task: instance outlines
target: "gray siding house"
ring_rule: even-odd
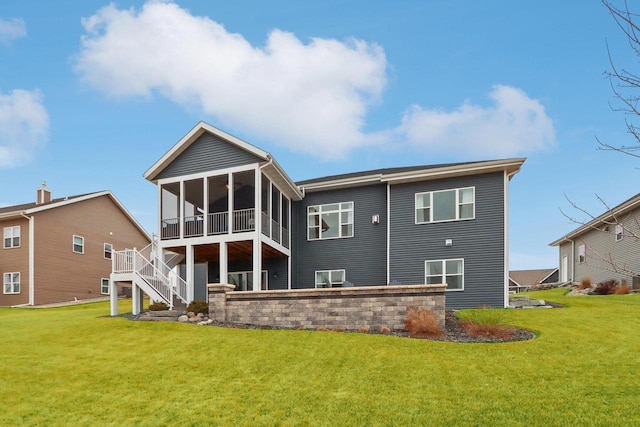
[[[560,282],[576,282],[588,276],[595,283],[611,279],[626,283],[635,288],[640,288],[640,193],[616,206],[560,238],[550,243],[550,246],[557,246],[559,250],[559,270]]]
[[[447,283],[446,303],[448,308],[476,307],[485,305],[502,307],[508,304],[508,183],[524,162],[523,158],[382,169],[293,182],[270,154],[202,121],[144,173],[144,177],[158,186],[159,248],[166,253],[179,254],[183,278],[188,285],[186,301],[204,294],[207,283],[230,283],[240,290],[258,291],[284,289],[361,286],[381,286]]]

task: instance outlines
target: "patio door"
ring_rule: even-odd
[[[232,272],[228,273],[228,283],[235,285],[235,291],[248,291],[253,290],[253,275],[251,271],[242,271],[240,272]],[[261,279],[261,290],[268,290],[268,274],[267,270],[262,270]]]

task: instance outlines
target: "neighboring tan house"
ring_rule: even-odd
[[[184,282],[167,286],[163,293],[176,292],[183,301],[206,298],[206,283],[233,283],[237,290],[267,290],[359,286],[374,286],[447,283],[446,303],[449,308],[489,306],[505,307],[508,303],[508,183],[519,170],[525,158],[380,169],[294,182],[270,154],[202,121],[145,172],[144,177],[158,186],[159,244],[167,260],[167,253],[179,254]],[[154,299],[170,301],[139,276],[134,286],[134,298],[140,288]],[[131,281],[126,267],[114,263],[113,281]],[[124,254],[123,263],[130,265],[133,254]],[[150,270],[162,264],[153,260],[145,267]]]
[[[116,250],[135,247],[142,248],[150,243],[150,237],[114,196],[109,191],[52,199],[50,190],[44,185],[37,190],[36,202],[0,208],[0,228],[3,232],[3,244],[0,250],[0,272],[3,282],[3,290],[0,296],[0,306],[39,305],[93,298],[109,293],[109,275],[112,270],[112,253]]]
[[[640,193],[629,199],[551,243],[550,246],[558,246],[559,250],[560,270],[560,282],[575,282],[587,277],[594,283],[612,279],[625,282],[635,288],[640,288]]]
[[[530,287],[542,284],[558,283],[559,271],[558,267],[551,269],[525,270],[512,270],[509,274],[509,289],[510,293],[526,292]]]

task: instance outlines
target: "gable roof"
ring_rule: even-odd
[[[104,196],[109,197],[142,234],[151,241],[151,237],[148,233],[126,209],[114,195],[109,190],[103,191],[53,199],[49,202],[41,204],[31,203],[9,206],[0,208],[0,220],[15,218],[61,207]]]
[[[271,154],[257,147],[203,121],[201,121],[193,128],[143,174],[144,178],[156,184],[158,175],[201,136],[206,132],[210,133],[243,150],[263,160],[262,169],[281,185],[289,190],[287,194],[294,199],[298,200],[302,199],[302,194],[295,184],[284,171]]]
[[[605,212],[599,216],[584,224],[560,238],[550,243],[549,246],[557,246],[566,241],[570,241],[579,236],[589,231],[596,229],[611,220],[620,215],[623,215],[636,209],[640,208],[640,193],[639,193]]]
[[[536,285],[543,282],[557,271],[558,271],[558,268],[554,268],[550,269],[524,270],[514,270],[509,272],[509,280],[519,286],[531,286]]]
[[[300,181],[295,183],[306,192],[358,186],[374,183],[384,183],[395,184],[477,174],[502,171],[506,171],[510,178],[520,170],[525,158],[507,159],[428,165],[388,168],[336,175]]]

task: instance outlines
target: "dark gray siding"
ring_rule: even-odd
[[[207,268],[206,264],[199,263],[194,265],[194,299],[199,300],[207,300]],[[180,276],[186,280],[186,265],[182,264],[184,265],[180,265]]]
[[[390,240],[390,279],[399,281],[403,284],[420,284],[425,282],[425,260],[464,258],[464,291],[446,291],[446,307],[451,308],[478,307],[483,305],[503,307],[504,303],[504,179],[502,172],[496,173],[415,183],[392,185],[390,195],[391,206],[390,219],[391,223]],[[459,188],[475,186],[475,219],[470,220],[422,224],[415,224],[415,194],[419,192]],[[445,247],[445,239],[453,239],[453,246]]]
[[[263,160],[256,156],[214,135],[205,132],[171,163],[163,170],[158,174],[157,179],[168,178],[221,169],[261,162]]]
[[[292,208],[292,264],[292,288],[313,288],[315,284],[315,270],[346,269],[346,279],[356,286],[386,285],[386,185],[374,185],[364,187],[308,193],[302,201],[293,203]],[[307,241],[307,206],[323,204],[354,201],[354,237],[311,241]],[[372,224],[372,217],[375,213],[380,216],[380,224]]]

